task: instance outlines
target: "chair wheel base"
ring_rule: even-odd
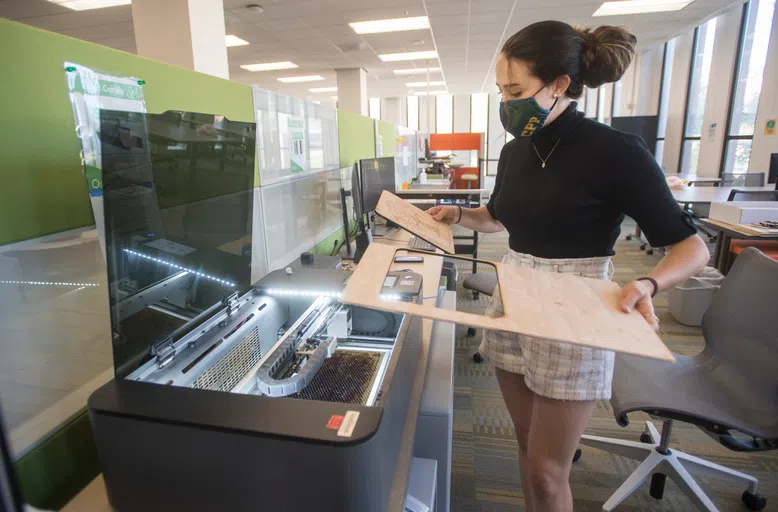
[[[484,360],[483,356],[478,352],[476,352],[472,357],[474,362],[479,363],[483,362]]]
[[[747,490],[742,494],[741,499],[748,509],[752,511],[761,511],[765,509],[767,500],[758,493],[751,493]]]
[[[652,249],[650,249],[646,251],[647,256],[648,255],[652,255],[654,254],[654,250]]]
[[[476,332],[476,329],[472,327],[469,327],[467,330],[467,335],[468,337],[472,337],[475,336]]]
[[[633,237],[632,235],[627,235],[625,239],[628,241],[631,241]]]
[[[577,448],[573,458],[573,463],[577,462],[581,457],[582,456],[582,452],[581,448]]]
[[[664,494],[666,480],[667,476],[661,473],[654,473],[651,478],[649,493],[654,499],[661,500]]]
[[[645,250],[647,246],[647,243],[646,245],[645,243],[640,245],[640,250]]]
[[[649,434],[644,432],[644,433],[641,434],[640,438],[640,442],[649,444],[653,443],[651,438]]]

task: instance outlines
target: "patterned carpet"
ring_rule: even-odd
[[[458,326],[456,344],[452,481],[452,512],[512,512],[525,510],[520,480],[514,429],[498,388],[493,369],[487,363],[477,364],[471,359],[480,341],[480,331],[472,338],[467,338],[465,326]],[[674,426],[672,447],[756,476],[760,480],[759,492],[768,499],[767,510],[778,510],[778,451],[746,454],[729,451],[694,426],[677,422]],[[573,466],[571,481],[575,512],[600,511],[602,505],[637,466],[638,462],[583,446],[583,457]],[[661,324],[661,335],[672,351],[691,356],[702,349],[703,340],[699,329],[680,325],[667,313],[666,293],[654,299]],[[647,483],[615,510],[621,511],[690,511],[696,508],[668,478],[664,499],[660,501],[650,498]],[[639,241],[625,241],[623,235],[617,245],[615,280],[622,284],[648,272],[662,257],[657,254],[650,256],[639,250]],[[648,415],[632,414],[629,428],[621,428],[615,421],[609,402],[600,402],[586,431],[590,434],[638,441]],[[701,478],[697,480],[721,511],[747,510],[739,499],[745,488],[718,481]],[[479,249],[479,258],[499,261],[507,250],[507,237],[504,233],[485,236]],[[488,297],[473,301],[471,294],[461,289],[461,281],[471,269],[462,267],[460,271],[459,310],[484,311]],[[632,232],[633,227],[625,222],[624,233]]]

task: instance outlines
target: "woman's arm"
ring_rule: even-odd
[[[651,295],[675,286],[698,273],[708,264],[710,254],[705,243],[699,236],[695,234],[670,247],[667,254],[647,276],[652,278],[657,282],[659,289],[654,291],[654,285],[648,280],[632,281],[623,288],[622,307],[625,312],[629,312],[636,307],[654,329],[658,329],[658,320],[655,315]]]
[[[485,206],[473,209],[469,208],[462,208],[455,206],[436,206],[426,211],[437,221],[445,223],[449,225],[458,224],[478,232],[485,233],[494,233],[504,230],[503,226],[500,222],[493,218]]]

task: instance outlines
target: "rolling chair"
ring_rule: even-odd
[[[765,190],[761,191],[745,190],[739,190],[735,189],[730,192],[727,201],[778,201],[778,190]]]
[[[640,442],[583,435],[580,443],[643,462],[603,506],[603,510],[611,511],[651,476],[651,495],[658,499],[662,498],[666,476],[670,476],[700,510],[713,511],[718,510],[694,479],[691,474],[744,484],[747,488],[742,495],[742,500],[749,510],[765,510],[766,500],[757,493],[758,480],[751,476],[684,453],[669,447],[673,421],[692,423],[730,450],[741,452],[765,451],[778,448],[778,403],[775,398],[778,380],[775,368],[775,355],[778,350],[778,338],[775,334],[774,306],[778,301],[778,263],[751,248],[743,251],[704,315],[702,329],[706,344],[702,353],[691,357],[675,355],[677,362],[670,363],[617,354],[614,370],[612,404],[616,421],[623,426],[629,425],[628,413],[641,410],[663,421],[662,434],[648,421]]]
[[[497,284],[497,277],[495,272],[478,272],[468,276],[463,282],[463,287],[468,290],[472,290],[474,299],[477,299],[481,293],[491,297]],[[476,363],[481,363],[484,359],[480,352],[475,352],[472,357]],[[467,333],[468,337],[473,337],[476,333],[476,329],[469,326]]]

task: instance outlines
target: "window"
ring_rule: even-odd
[[[687,102],[684,121],[684,131],[681,148],[679,173],[696,174],[698,166],[701,136],[703,127],[703,119],[712,60],[717,20],[715,18],[696,28],[690,70],[690,84],[687,91]]]
[[[585,113],[586,111],[586,90],[585,87],[582,96],[576,100],[577,102],[577,111]]]
[[[486,93],[476,93],[471,95],[471,100],[470,133],[484,133],[484,141],[483,156],[488,155],[488,125],[489,95]]]
[[[611,119],[620,115],[622,103],[622,80],[619,80],[613,84],[611,108]]]
[[[381,120],[381,102],[380,98],[369,98],[368,106],[369,108],[369,117],[370,117],[376,120]]]
[[[597,116],[598,106],[598,93],[596,89],[590,89],[588,87],[584,89],[585,99],[586,97],[585,106],[585,116],[588,118],[594,118]]]
[[[748,171],[752,141],[754,135],[757,110],[762,84],[776,0],[751,0],[744,8],[744,15],[739,45],[738,60],[736,65],[737,73],[734,79],[733,95],[730,101],[730,108],[723,157],[723,172],[732,173],[744,173]]]
[[[674,60],[675,48],[677,37],[665,43],[663,55],[662,74],[660,80],[660,88],[658,112],[658,122],[657,139],[655,156],[661,167],[663,160],[663,154],[666,132],[672,74]]]
[[[453,95],[436,95],[436,133],[453,133]]]
[[[601,123],[605,123],[605,91],[603,86],[600,86],[597,90],[597,110],[596,108],[597,116],[597,121]]]
[[[407,110],[408,128],[415,131],[419,131],[419,96],[409,96],[407,99]]]

